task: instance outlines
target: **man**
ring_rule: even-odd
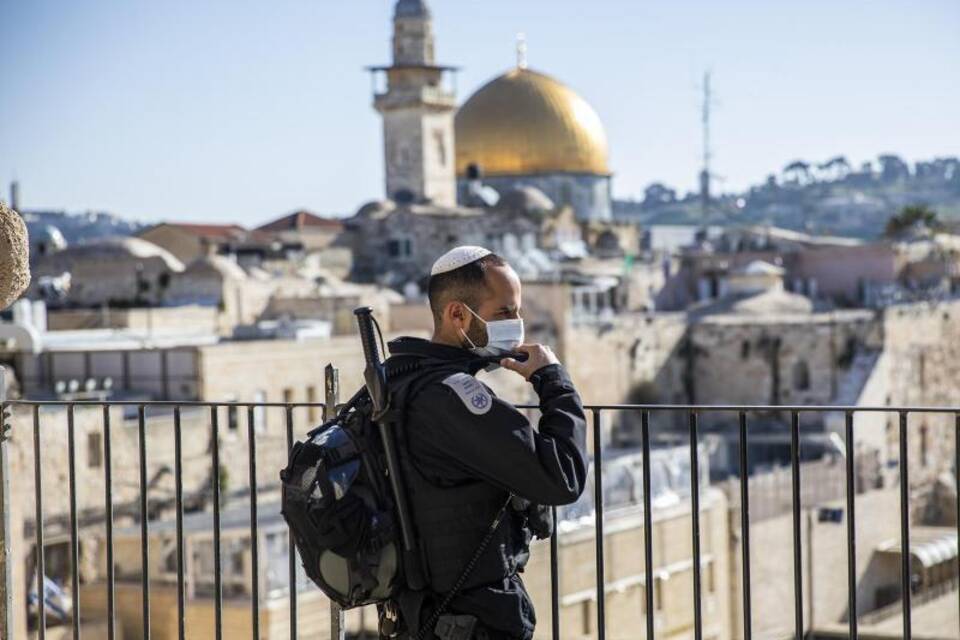
[[[546,506],[574,503],[583,491],[586,477],[585,419],[581,402],[568,375],[548,346],[523,343],[520,278],[501,257],[481,247],[457,247],[438,259],[431,271],[428,292],[435,325],[432,339],[401,338],[390,342],[391,362],[420,358],[441,365],[439,375],[424,374],[410,390],[405,403],[405,476],[428,588],[400,596],[398,606],[404,637],[416,638],[423,627],[425,638],[531,639],[536,621],[532,603],[519,576],[528,558],[532,528],[541,537],[548,536],[552,526]],[[536,430],[519,410],[493,393],[473,376],[480,370],[498,366],[511,370],[529,381],[540,398],[541,417]],[[506,503],[510,503],[474,567],[463,578],[464,570]],[[455,594],[441,615],[435,615],[439,606],[451,592]]]

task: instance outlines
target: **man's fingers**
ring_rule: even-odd
[[[505,358],[500,361],[501,366],[507,369],[515,371],[517,370],[520,362],[512,358]]]
[[[504,368],[517,373],[526,378],[529,376],[525,366],[525,363],[512,358],[505,358],[500,361],[501,366]]]

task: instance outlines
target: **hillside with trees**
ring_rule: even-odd
[[[917,162],[912,166],[897,156],[888,154],[854,168],[843,155],[816,162],[800,160],[789,163],[778,173],[769,175],[765,182],[740,193],[726,193],[711,198],[706,213],[699,192],[681,195],[663,183],[654,183],[646,187],[642,200],[615,200],[614,217],[644,224],[709,224],[714,225],[767,224],[814,233],[870,238],[883,235],[888,220],[906,207],[922,206],[936,211],[941,221],[948,226],[960,222],[960,159],[952,157]]]

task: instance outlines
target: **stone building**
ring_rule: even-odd
[[[34,280],[26,295],[32,299],[43,298],[42,284],[48,279],[61,279],[68,273],[64,297],[55,302],[72,307],[121,306],[160,304],[164,301],[174,276],[184,270],[184,264],[169,251],[144,239],[135,237],[110,236],[75,244],[40,258],[33,265]]]
[[[515,256],[519,273],[524,271],[521,256],[524,252],[537,253],[540,226],[537,220],[520,212],[453,207],[445,208],[428,205],[396,205],[391,202],[374,202],[363,206],[354,217],[345,220],[346,231],[340,241],[352,249],[354,270],[351,279],[363,282],[374,282],[399,288],[409,282],[422,286],[434,260],[452,247],[462,244],[482,245],[505,253],[506,257]],[[543,254],[541,264],[532,264],[530,269],[550,269],[550,261]]]
[[[212,224],[169,222],[162,222],[147,228],[137,234],[137,237],[164,248],[185,264],[204,256],[207,252],[207,245],[212,245],[220,252],[228,252],[230,248],[246,236],[247,231],[244,227],[234,224]]]
[[[764,261],[782,269],[785,288],[828,304],[843,307],[880,306],[914,300],[955,297],[960,291],[960,238],[949,234],[930,234],[908,239],[869,242],[848,238],[817,236],[779,228],[759,226],[727,229],[680,250],[679,267],[658,297],[658,309],[679,310],[700,302],[717,299],[726,293],[730,278],[753,261]]]
[[[327,248],[342,230],[343,226],[340,220],[326,217],[322,217],[305,210],[300,210],[266,223],[257,227],[253,231],[254,236],[258,233],[274,238],[281,242],[298,245],[305,251],[315,251]]]
[[[172,277],[164,302],[171,306],[197,305],[216,308],[222,333],[229,334],[235,326],[255,322],[269,303],[279,284],[277,280],[255,270],[243,270],[233,256],[217,254],[214,245],[209,244],[206,254],[195,259],[186,266],[183,271]],[[303,288],[309,288],[309,282],[303,282]]]

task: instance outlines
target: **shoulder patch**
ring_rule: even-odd
[[[493,403],[492,394],[475,377],[465,373],[457,373],[444,378],[443,383],[452,389],[458,396],[469,411],[476,415],[483,415],[489,411]]]

